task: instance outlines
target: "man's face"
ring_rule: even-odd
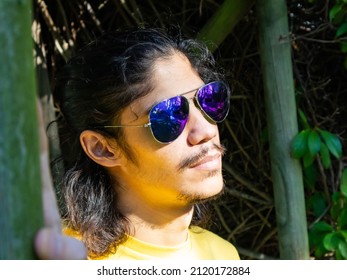
[[[189,119],[181,135],[175,140],[168,144],[158,143],[153,137],[149,128],[133,127],[124,128],[124,139],[135,158],[135,162],[128,159],[125,155],[121,156],[121,164],[109,170],[121,185],[117,191],[120,199],[127,204],[144,204],[150,207],[171,208],[190,206],[194,202],[214,196],[221,192],[223,185],[223,180],[221,170],[221,152],[219,136],[217,125],[208,121],[190,99]],[[125,109],[121,117],[121,124],[127,124],[138,125],[148,123],[148,111],[154,104],[165,99],[187,92],[186,98],[192,98],[197,91],[191,91],[198,88],[204,84],[197,73],[191,66],[187,58],[181,54],[177,53],[170,58],[159,60],[155,63],[153,78],[154,89],[146,96],[137,100]]]

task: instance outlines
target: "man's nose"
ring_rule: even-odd
[[[187,124],[188,134],[188,140],[189,144],[194,145],[201,144],[207,142],[217,136],[218,136],[218,127],[216,123],[212,121],[210,121],[206,115],[199,106],[195,102],[191,102],[190,105],[189,119]]]

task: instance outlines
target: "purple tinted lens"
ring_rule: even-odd
[[[160,102],[153,107],[150,112],[149,116],[151,125],[151,129],[154,137],[161,143],[168,143],[174,141],[183,131],[188,119],[189,111],[189,102],[185,97],[181,96],[176,96]]]
[[[224,83],[220,82],[212,82],[207,84],[200,88],[197,94],[197,100],[200,106],[207,116],[211,118],[214,122],[219,122],[223,121],[226,117],[229,111],[230,103],[230,98],[229,91],[227,87]]]

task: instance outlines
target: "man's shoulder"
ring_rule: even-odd
[[[233,246],[232,244],[218,235],[211,231],[197,226],[195,226],[190,228],[190,233],[192,238],[199,240],[209,241],[209,242],[225,244],[229,244]]]
[[[203,248],[204,251],[209,251],[219,259],[239,259],[239,255],[234,245],[211,231],[195,226],[190,228],[190,237],[194,245],[195,242],[199,248]]]

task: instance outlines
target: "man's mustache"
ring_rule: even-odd
[[[208,154],[211,150],[215,150],[219,151],[222,155],[223,156],[226,150],[226,149],[223,145],[219,144],[215,144],[214,143],[212,148],[206,147],[202,148],[202,150],[197,153],[198,154],[192,155],[182,160],[180,164],[178,166],[178,171],[181,172],[185,169],[190,167],[191,166],[196,164],[197,163]]]

